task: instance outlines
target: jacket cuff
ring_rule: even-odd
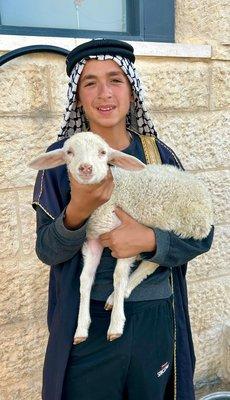
[[[155,234],[156,240],[156,251],[154,252],[147,252],[141,253],[141,258],[153,262],[162,266],[164,266],[165,260],[167,259],[170,247],[170,233],[166,231],[162,230],[158,228],[154,228],[153,230]]]
[[[76,242],[84,241],[86,237],[86,232],[87,222],[88,220],[77,229],[73,230],[67,229],[64,224],[64,218],[65,212],[65,208],[60,215],[56,218],[54,222],[55,228],[58,234],[63,238],[71,241]]]

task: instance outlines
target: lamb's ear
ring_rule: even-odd
[[[62,165],[66,163],[65,156],[65,152],[61,149],[57,149],[52,151],[51,151],[41,155],[36,158],[29,163],[29,167],[30,167],[37,170],[48,169],[56,167]]]
[[[109,164],[117,166],[126,170],[135,171],[145,169],[146,165],[135,157],[130,155],[128,155],[117,150],[111,149],[110,148],[110,152],[109,156],[108,161]]]

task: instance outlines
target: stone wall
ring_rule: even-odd
[[[230,220],[229,171],[229,112],[230,98],[229,71],[230,48],[229,25],[230,9],[228,0],[193,0],[176,0],[176,42],[195,44],[210,44],[212,48],[212,56],[210,61],[200,66],[199,71],[204,74],[196,88],[202,90],[205,101],[201,105],[200,92],[196,94],[201,107],[193,109],[192,113],[185,111],[184,118],[178,115],[166,120],[168,125],[171,119],[174,126],[179,122],[178,131],[182,131],[180,135],[180,143],[177,147],[187,168],[191,169],[202,179],[206,182],[212,193],[215,215],[215,234],[213,246],[210,252],[197,258],[189,264],[188,277],[188,284],[190,300],[190,312],[197,359],[195,376],[198,388],[204,386],[206,394],[212,391],[212,383],[226,390],[230,390],[230,356],[229,301],[230,275],[229,271],[230,253],[229,241],[230,233],[229,224]],[[173,141],[174,147],[177,141]]]
[[[229,260],[229,193],[227,189],[229,178],[228,155],[229,99],[229,48],[227,44],[227,1],[221,0],[178,0],[176,4],[176,43],[211,44],[213,51],[211,59],[200,59],[161,57],[137,57],[137,67],[144,83],[148,107],[159,136],[174,149],[185,167],[205,182],[211,190],[215,212],[215,235],[213,247],[210,252],[189,263],[188,282],[192,328],[197,357],[196,380],[198,387],[204,385],[208,394],[210,383],[222,380],[227,388],[230,369],[229,355],[229,330],[228,319],[230,274],[227,269]],[[35,232],[35,214],[31,206],[32,192],[36,173],[27,167],[27,162],[42,151],[55,140],[62,120],[67,88],[64,57],[44,53],[20,57],[6,64],[1,69],[0,125],[0,163],[1,220],[0,275],[2,286],[0,294],[1,309],[0,314],[1,359],[0,400],[40,400],[42,369],[48,334],[46,324],[47,290],[49,267],[39,262],[34,252]]]

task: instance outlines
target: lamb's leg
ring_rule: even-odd
[[[150,275],[157,269],[159,265],[152,262],[144,261],[142,261],[140,265],[138,267],[129,277],[129,278],[125,292],[125,298],[128,298],[133,290],[145,279]]]
[[[91,290],[94,280],[97,268],[99,264],[103,248],[97,239],[89,239],[83,246],[82,252],[84,257],[84,264],[82,272],[80,278],[80,304],[78,318],[77,328],[74,337],[74,344],[80,343],[86,340],[88,336],[88,329],[91,321],[90,316],[90,294]]]
[[[159,265],[151,262],[145,261],[143,261],[138,267],[129,277],[127,285],[125,292],[125,298],[128,298],[133,290],[145,279],[157,269]],[[114,299],[114,292],[107,298],[105,309],[108,310],[112,308],[113,307]]]
[[[122,259],[118,259],[117,264],[115,268],[114,275],[114,301],[110,324],[107,334],[107,338],[111,341],[121,336],[122,335],[125,322],[124,305],[124,300],[125,290],[127,286],[131,265],[135,261],[136,257],[132,257],[130,258]]]

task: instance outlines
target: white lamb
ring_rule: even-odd
[[[80,304],[77,327],[74,337],[74,345],[87,339],[90,322],[90,293],[103,249],[98,240],[99,235],[109,231],[120,225],[120,221],[114,212],[116,206],[120,207],[139,222],[152,228],[156,227],[168,231],[172,231],[183,238],[190,238],[201,239],[207,237],[213,222],[213,215],[210,195],[202,183],[191,174],[167,165],[146,165],[134,157],[113,149],[99,136],[91,132],[82,132],[74,135],[65,142],[63,148],[43,154],[30,163],[30,166],[36,169],[46,169],[55,167],[66,163],[69,170],[77,182],[91,184],[98,183],[107,175],[109,166],[114,165],[111,169],[115,184],[111,199],[92,213],[87,225],[87,240],[83,246],[84,265],[80,279]],[[114,293],[108,298],[105,309],[112,308],[110,324],[107,335],[109,341],[122,335],[125,322],[124,307],[124,298],[129,296],[133,289],[159,266],[151,262],[143,261],[135,271],[130,275],[132,265],[136,257],[118,259],[114,273]],[[87,171],[84,176],[84,166]]]

